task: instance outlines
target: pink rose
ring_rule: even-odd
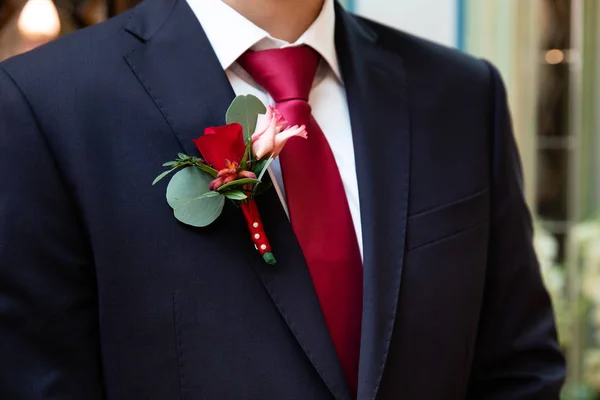
[[[266,114],[262,114],[258,116],[256,129],[252,137],[252,149],[257,159],[261,159],[265,156],[273,156],[273,158],[278,156],[289,138],[296,137],[307,138],[307,133],[304,125],[300,126],[289,126],[287,122],[276,108],[269,106]]]

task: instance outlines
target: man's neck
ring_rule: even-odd
[[[310,26],[318,16],[323,6],[324,0],[222,0],[227,4],[256,25],[268,32],[273,37],[292,43],[296,41]]]

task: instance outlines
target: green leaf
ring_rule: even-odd
[[[264,168],[264,167],[268,161],[268,159],[258,160],[257,162],[253,169],[253,171],[257,176],[261,173]]]
[[[203,172],[197,168],[192,168],[188,167],[181,170],[174,175],[167,188],[166,198],[169,205],[173,208],[175,217],[180,221],[186,224],[197,227],[203,227],[209,225],[221,214],[225,200],[225,196],[220,196],[200,197],[204,194],[209,191],[208,185],[212,179],[211,176]]]
[[[224,195],[228,198],[232,200],[243,200],[247,199],[247,195],[243,192],[239,190],[230,190],[232,191],[225,192]]]
[[[220,192],[234,186],[249,184],[256,184],[261,182],[260,180],[251,178],[244,178],[236,180],[235,180],[224,185],[223,185],[217,189]]]
[[[189,156],[183,153],[178,153],[178,158],[181,160],[186,160],[191,157],[189,157]]]
[[[253,197],[259,196],[265,192],[273,186],[272,182],[261,182],[261,184],[257,184],[255,187],[253,195]]]
[[[174,166],[178,164],[178,161],[169,161],[171,162],[167,162],[162,165],[162,166],[167,167]]]
[[[204,193],[193,200],[198,200],[200,199],[213,197],[220,196],[221,194],[221,193],[215,191],[211,191]]]
[[[228,124],[236,122],[242,125],[244,132],[244,139],[246,140],[255,132],[258,114],[266,114],[266,108],[262,102],[256,97],[252,95],[240,95],[235,98],[226,112],[226,123]]]
[[[156,177],[152,183],[153,186],[169,174],[175,170],[175,168],[172,168],[172,169],[165,171]]]
[[[267,170],[269,166],[274,159],[272,155],[271,155],[265,164],[263,168],[258,177],[259,180],[262,180],[262,178]]]
[[[201,170],[207,173],[213,177],[214,178],[216,178],[218,174],[218,171],[203,163],[204,162],[196,161],[194,164]]]

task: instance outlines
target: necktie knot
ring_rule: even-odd
[[[276,103],[297,99],[307,101],[320,60],[319,54],[308,46],[301,46],[259,51],[249,51],[245,53],[238,59],[238,63],[248,72],[250,76],[272,96]]]

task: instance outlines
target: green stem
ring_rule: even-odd
[[[247,165],[246,166],[247,161],[252,161],[252,146],[251,148],[252,141],[251,137],[249,137],[246,142],[246,147],[243,158],[240,163],[240,168],[244,170],[248,170]]]
[[[274,265],[276,264],[276,260],[272,252],[267,252],[263,254],[263,258],[266,263],[270,265]]]

